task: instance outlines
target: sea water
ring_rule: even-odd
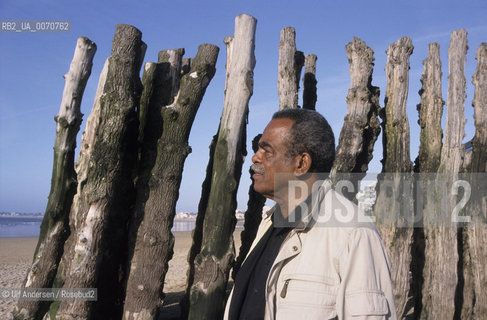
[[[6,238],[13,237],[38,237],[40,232],[40,227],[42,220],[42,216],[0,216],[0,237]],[[172,229],[172,232],[189,232],[193,230],[195,226],[195,219],[183,220],[174,221]],[[238,220],[236,228],[243,228],[243,221]]]

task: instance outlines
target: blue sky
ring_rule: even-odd
[[[307,54],[317,54],[318,110],[328,119],[334,130],[337,140],[347,108],[345,99],[350,83],[345,46],[356,35],[375,51],[375,66],[372,84],[381,88],[380,102],[382,107],[386,88],[384,67],[388,45],[405,36],[410,36],[415,47],[411,60],[408,114],[411,130],[411,156],[413,161],[417,154],[419,139],[416,106],[419,102],[420,79],[423,69],[422,61],[426,58],[428,42],[440,43],[443,77],[443,98],[446,102],[448,67],[447,56],[450,34],[455,29],[466,28],[469,47],[466,70],[467,87],[466,114],[467,121],[465,142],[474,135],[471,79],[476,67],[475,51],[481,42],[487,41],[487,4],[486,0],[448,1],[413,0],[389,1],[315,1],[311,0],[293,1],[278,0],[216,1],[111,1],[3,0],[0,4],[0,20],[70,20],[72,24],[71,33],[0,33],[0,211],[43,212],[47,203],[50,184],[55,127],[54,116],[58,112],[64,85],[63,75],[68,71],[78,36],[86,36],[98,45],[92,71],[82,102],[83,121],[80,136],[92,107],[99,75],[105,60],[110,54],[111,44],[116,24],[130,24],[142,31],[144,41],[148,46],[144,62],[156,61],[159,50],[185,47],[185,57],[194,57],[199,44],[212,43],[220,47],[216,73],[208,88],[195,120],[189,142],[193,151],[186,159],[177,211],[196,211],[208,158],[208,146],[217,129],[223,105],[226,54],[223,39],[234,32],[234,17],[245,12],[257,18],[254,83],[254,94],[249,103],[248,150],[252,138],[262,130],[278,107],[277,85],[278,45],[281,29],[292,25],[296,30],[297,49]],[[244,166],[238,197],[238,208],[245,209],[250,181],[247,172],[252,154],[250,150]],[[370,172],[379,172],[382,155],[381,140],[378,140]]]

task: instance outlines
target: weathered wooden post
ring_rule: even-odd
[[[439,166],[442,142],[442,132],[441,121],[444,102],[442,98],[441,85],[441,64],[439,48],[439,44],[433,43],[428,45],[428,57],[423,61],[424,71],[421,79],[422,87],[419,92],[422,101],[416,106],[419,113],[420,139],[419,154],[415,161],[415,172],[421,174],[425,179],[417,180],[418,183],[415,194],[415,209],[417,213],[430,214],[431,210],[436,206],[434,197],[429,196],[428,188],[430,187]],[[425,228],[430,228],[427,223],[425,227],[422,219],[418,220],[413,232],[414,244],[413,242],[411,268],[413,280],[411,286],[414,299],[414,314],[419,317],[421,310],[424,258],[425,242]]]
[[[182,57],[184,50],[167,50],[160,53],[158,66],[161,70],[156,72],[155,86],[146,127],[142,161],[150,161],[143,166],[148,172],[137,186],[136,216],[143,216],[137,234],[137,238],[130,268],[123,318],[128,320],[137,319],[156,319],[163,302],[162,292],[169,261],[173,254],[174,237],[171,231],[175,214],[175,208],[178,197],[184,163],[187,156],[191,151],[188,141],[190,130],[206,89],[214,75],[219,48],[213,45],[207,44],[200,46],[196,57],[191,60],[190,71],[180,78]]]
[[[344,124],[340,133],[339,142],[336,152],[336,157],[332,171],[332,179],[336,182],[342,179],[346,179],[354,184],[354,191],[350,190],[344,194],[353,200],[358,190],[358,181],[363,178],[368,168],[368,164],[372,158],[374,145],[380,132],[380,123],[378,117],[380,108],[379,103],[380,88],[372,86],[372,76],[374,64],[373,50],[367,46],[362,40],[354,37],[354,40],[346,45],[346,49],[349,62],[349,70],[351,78],[351,85],[347,95],[348,111],[344,119]]]
[[[316,66],[317,56],[313,54],[309,54],[305,56],[305,73],[303,79],[303,109],[307,109],[314,110],[316,109],[317,93],[317,89],[316,87],[317,83],[316,76]]]
[[[246,122],[248,111],[248,103],[253,91],[253,69],[255,65],[255,55],[254,57],[256,19],[249,15],[238,15],[235,20],[235,36],[224,39],[227,46],[227,69],[224,104],[214,155],[212,180],[204,219],[202,244],[201,249],[194,262],[194,281],[190,290],[190,298],[189,319],[221,319],[224,309],[227,282],[229,271],[233,263],[234,256],[233,233],[235,225],[236,194],[239,182],[245,151]]]
[[[482,43],[476,51],[477,67],[472,82],[475,86],[475,90],[473,102],[476,132],[472,142],[472,148],[471,161],[469,167],[471,187],[482,191],[483,195],[471,200],[471,204],[466,212],[471,217],[471,221],[463,231],[464,249],[463,274],[464,278],[463,303],[461,315],[461,319],[487,319],[487,297],[485,293],[487,286],[487,272],[485,268],[487,264],[487,250],[485,246],[487,242],[487,225],[486,221],[487,205],[487,174],[487,69],[487,43]]]
[[[440,158],[442,142],[442,135],[441,120],[444,102],[442,98],[441,87],[441,78],[442,74],[441,67],[441,63],[438,43],[433,43],[428,45],[428,57],[423,61],[424,71],[421,79],[422,87],[419,93],[421,97],[420,104],[416,105],[419,113],[419,118],[418,123],[421,129],[420,136],[420,142],[418,158],[416,160],[415,171],[423,173],[436,173],[440,162]]]
[[[241,245],[239,251],[239,253],[232,271],[232,277],[234,280],[242,264],[250,249],[252,243],[256,235],[258,227],[262,219],[263,208],[267,199],[262,195],[256,192],[253,187],[254,185],[253,180],[249,188],[249,198],[247,204],[247,208],[245,215],[244,228],[241,233]],[[262,135],[261,133],[252,140],[252,148],[254,153],[256,153],[258,149],[258,143]]]
[[[409,125],[406,110],[406,103],[408,94],[409,76],[409,58],[413,51],[410,37],[402,37],[395,43],[391,44],[386,52],[388,56],[386,66],[387,85],[385,99],[385,107],[381,111],[383,134],[383,166],[382,173],[379,177],[377,187],[377,199],[374,209],[380,231],[391,262],[391,275],[395,297],[395,304],[398,316],[402,316],[404,312],[410,287],[409,282],[409,273],[411,258],[411,248],[413,227],[413,197],[412,164],[410,160],[410,146]],[[388,188],[392,186],[392,195]]]
[[[425,263],[423,273],[422,306],[421,319],[446,319],[454,317],[457,308],[455,304],[455,292],[459,283],[457,268],[459,259],[458,248],[458,236],[456,224],[451,224],[450,216],[442,204],[447,203],[449,208],[453,208],[452,204],[456,201],[456,197],[449,195],[452,184],[463,165],[463,159],[465,151],[462,142],[464,135],[465,72],[465,66],[467,47],[467,34],[465,30],[457,30],[452,32],[449,50],[449,83],[447,103],[447,112],[445,133],[438,172],[440,180],[435,185],[436,191],[436,202],[428,201],[426,205],[434,208],[427,207],[424,211],[425,239]],[[448,190],[448,194],[441,192],[441,190]]]
[[[292,26],[281,29],[281,33],[279,45],[278,80],[277,84],[279,97],[279,110],[290,108],[298,108],[298,90],[301,70],[304,64],[304,56],[302,52],[296,51],[295,36],[295,30]]]
[[[84,36],[77,39],[75,52],[68,73],[64,75],[65,85],[59,113],[55,116],[56,126],[56,135],[54,149],[54,155],[50,194],[42,223],[39,237],[32,264],[24,281],[23,288],[51,288],[53,283],[63,251],[64,243],[69,235],[69,212],[76,189],[76,174],[74,170],[74,156],[76,145],[76,137],[82,121],[82,116],[80,107],[84,90],[88,79],[91,73],[92,61],[96,51],[96,44]],[[50,301],[32,300],[24,300],[20,299],[14,313],[14,319],[41,319],[48,310]]]
[[[121,314],[124,289],[122,281],[124,274],[126,259],[127,225],[135,197],[133,183],[134,170],[137,157],[137,139],[138,133],[136,109],[139,103],[141,88],[139,70],[145,47],[141,39],[141,32],[134,27],[127,25],[117,25],[113,42],[111,55],[107,60],[101,75],[95,102],[84,133],[77,167],[78,179],[78,189],[70,213],[70,224],[72,232],[63,257],[66,269],[64,288],[98,288],[97,302],[81,299],[61,302],[55,319],[97,319],[120,318]]]
[[[142,147],[144,140],[144,133],[146,125],[147,119],[147,115],[149,111],[151,100],[154,93],[155,87],[154,80],[156,73],[157,63],[148,62],[144,65],[144,69],[142,79],[142,85],[143,89],[140,100],[140,105],[138,110],[139,126],[139,143]]]

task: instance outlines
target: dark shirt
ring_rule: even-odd
[[[271,268],[278,254],[281,245],[292,228],[279,228],[271,227],[266,233],[248,257],[239,271],[235,281],[234,291],[230,308],[229,318],[232,320],[240,319],[241,320],[248,320],[263,319],[265,310],[265,288],[268,275]]]

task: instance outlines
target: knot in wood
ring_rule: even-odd
[[[164,110],[164,119],[167,120],[171,121],[175,121],[178,119],[179,115],[178,111],[176,109],[169,107]]]
[[[200,254],[198,259],[200,263],[197,266],[197,271],[195,274],[194,284],[199,283],[203,284],[203,290],[209,287],[211,283],[215,282],[218,278],[219,268],[217,261],[215,261],[215,257],[211,256],[203,256]]]
[[[62,117],[57,116],[56,115],[55,120],[62,128],[64,128],[68,127],[69,123],[66,118],[61,116]]]
[[[234,178],[230,176],[229,178],[228,176],[226,183],[227,191],[231,193],[236,188],[237,184]]]
[[[151,234],[146,233],[144,236],[144,241],[148,241],[149,245],[152,246],[156,245],[157,241],[158,242],[156,237],[154,236],[149,235]]]

